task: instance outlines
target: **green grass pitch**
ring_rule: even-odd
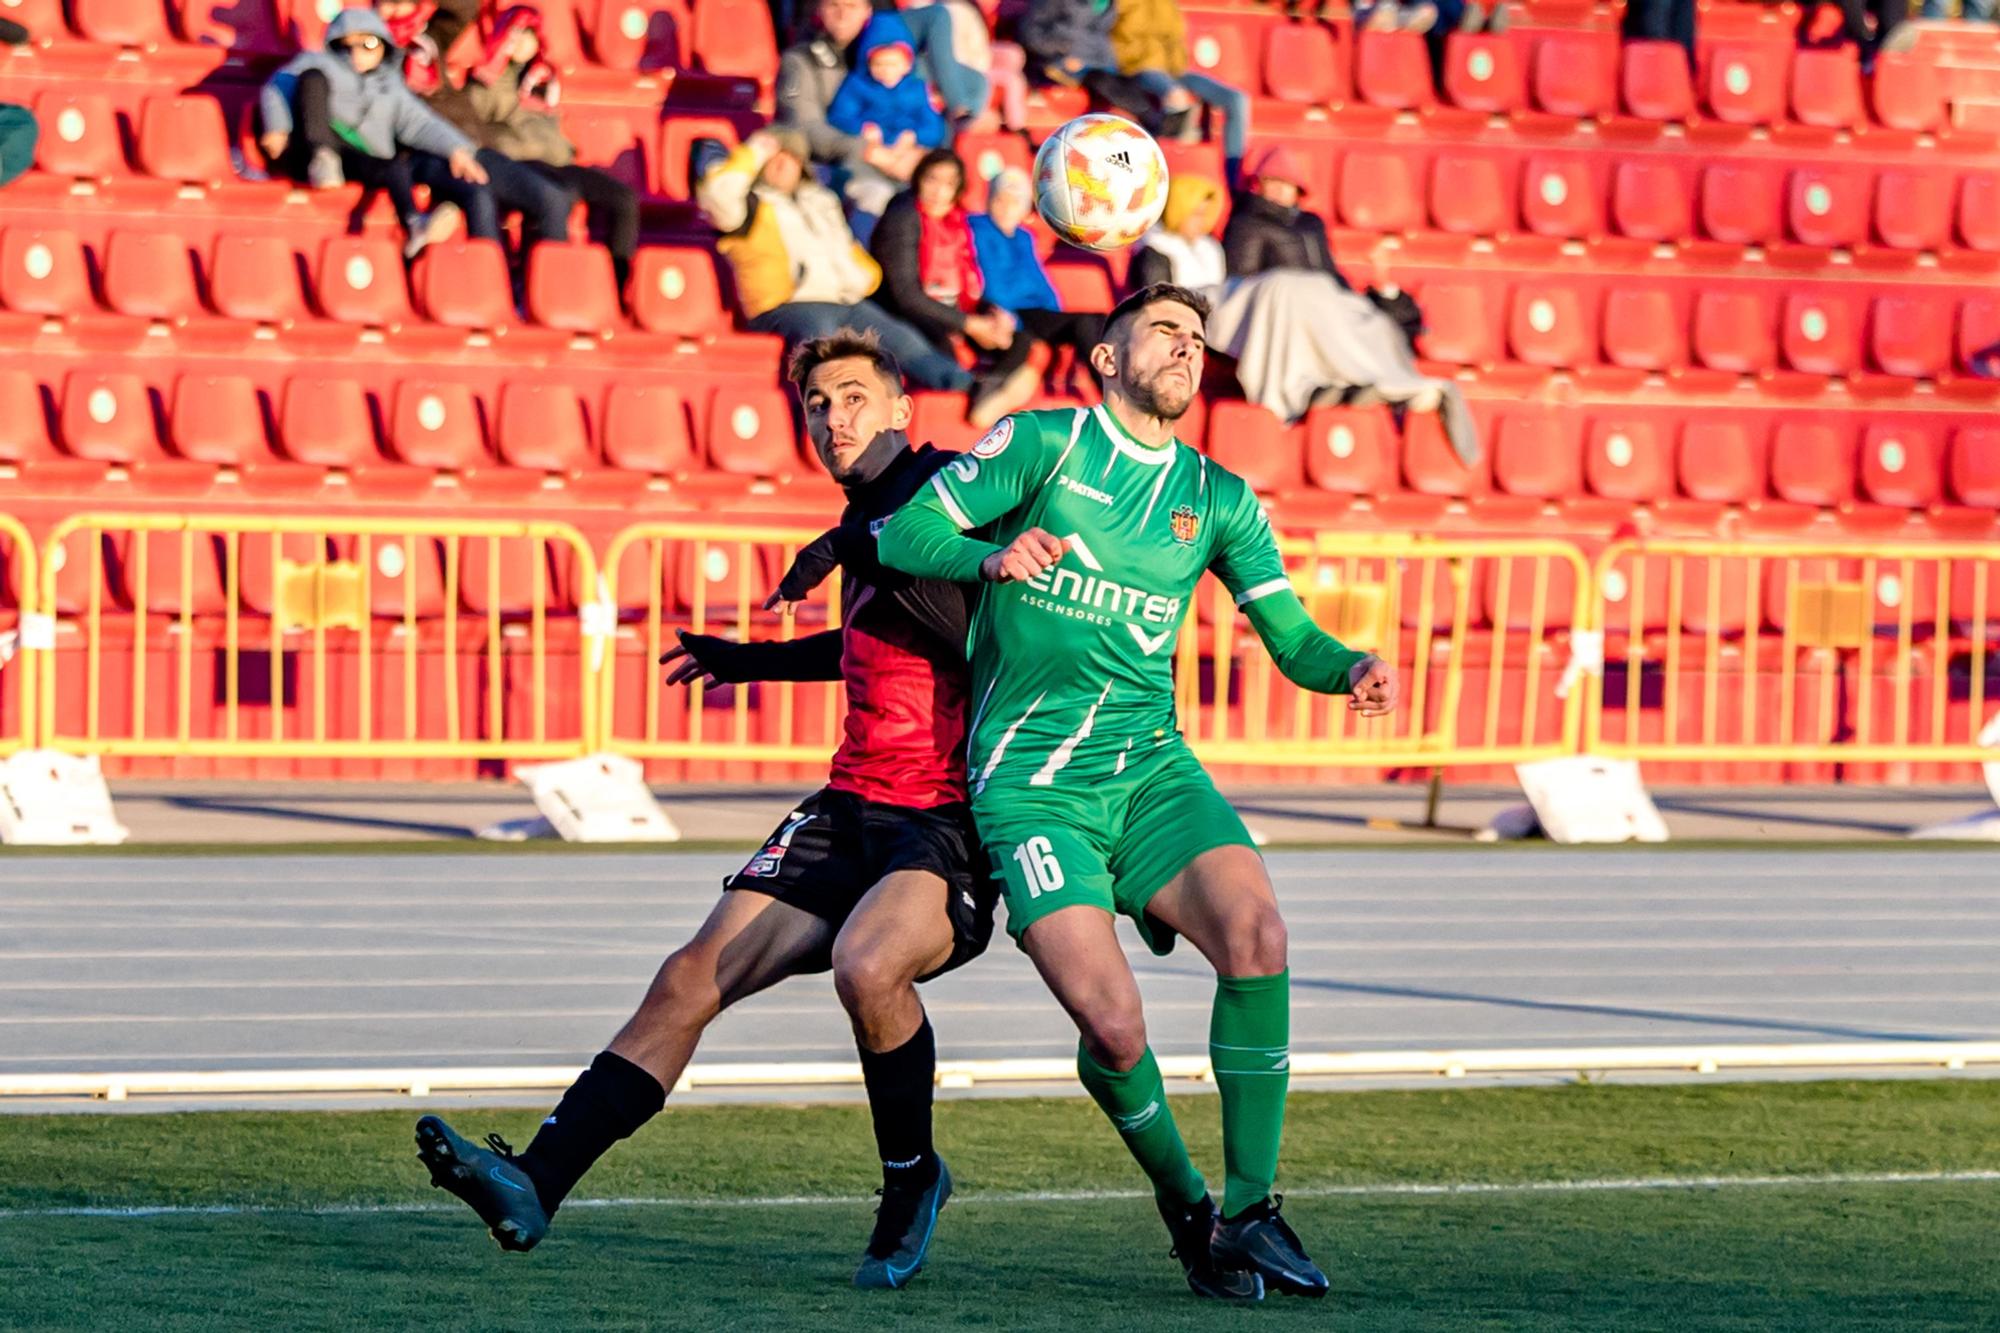
[[[1137,1174],[1099,1113],[1085,1100],[948,1101],[938,1108],[938,1139],[960,1182],[924,1275],[905,1293],[858,1293],[847,1284],[869,1224],[870,1137],[862,1108],[761,1106],[670,1109],[588,1178],[577,1198],[625,1202],[565,1209],[549,1241],[530,1256],[502,1255],[452,1199],[429,1188],[410,1144],[415,1112],[0,1116],[0,1328],[114,1329],[811,1329],[1197,1329],[1852,1329],[2000,1327],[2000,1180],[1975,1177],[2000,1170],[2000,1082],[1949,1080],[1299,1094],[1293,1098],[1283,1179],[1288,1214],[1334,1282],[1326,1303],[1271,1298],[1258,1310],[1217,1310],[1186,1293]],[[1199,1095],[1175,1101],[1197,1162],[1220,1178],[1218,1102]],[[457,1113],[461,1130],[529,1139],[538,1111]],[[1607,1189],[1605,1181],[1773,1178],[1791,1182]],[[94,1217],[60,1210],[165,1206],[216,1210]],[[1439,1186],[1502,1186],[1485,1192],[1412,1192]]]

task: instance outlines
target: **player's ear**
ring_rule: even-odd
[[[907,431],[913,419],[914,404],[912,398],[906,394],[898,394],[891,402],[890,428],[900,431]]]
[[[1092,348],[1089,358],[1090,365],[1096,370],[1100,377],[1107,379],[1114,377],[1117,372],[1117,350],[1110,342],[1100,342]]]

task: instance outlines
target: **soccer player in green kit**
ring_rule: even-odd
[[[1397,682],[1387,665],[1320,632],[1293,591],[1264,511],[1248,484],[1173,438],[1201,380],[1207,303],[1199,294],[1160,283],[1116,306],[1090,359],[1105,392],[1099,408],[1018,413],[1004,421],[890,518],[877,540],[881,561],[916,576],[988,583],[969,633],[975,707],[967,750],[975,821],[1007,903],[1009,929],[1080,1030],[1079,1075],[1149,1177],[1191,1287],[1203,1295],[1254,1301],[1269,1287],[1319,1297],[1329,1287],[1272,1198],[1289,1075],[1287,937],[1267,871],[1243,824],[1195,759],[1178,731],[1171,664],[1178,629],[1198,579],[1211,569],[1225,584],[1285,676],[1310,690],[1350,694],[1350,709],[1371,718],[1394,708]],[[1180,1139],[1145,1032],[1139,989],[1114,932],[1115,913],[1130,917],[1156,954],[1185,934],[1218,971],[1209,1045],[1224,1116],[1226,1190],[1219,1213]]]

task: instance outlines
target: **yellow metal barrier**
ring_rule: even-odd
[[[35,735],[35,697],[42,647],[50,628],[47,617],[41,614],[40,584],[37,575],[37,553],[27,529],[14,517],[0,513],[0,758],[33,746]]]
[[[1994,757],[1976,739],[1996,699],[1996,647],[2000,647],[2000,544],[1935,542],[1848,544],[1787,541],[1653,540],[1615,542],[1595,563],[1592,622],[1604,633],[1604,682],[1589,691],[1584,744],[1589,752],[1609,757],[1742,764],[1782,761],[1887,763],[1974,762]]]
[[[573,527],[555,523],[103,513],[78,515],[59,524],[43,547],[40,602],[58,620],[55,647],[40,655],[40,743],[75,753],[155,757],[516,760],[572,757],[595,748],[600,620],[593,598],[598,582],[594,554]]]

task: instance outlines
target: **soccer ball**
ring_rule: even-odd
[[[1157,142],[1143,129],[1127,120],[1106,114],[1089,114],[1069,121],[1043,143],[1034,162],[1035,197],[1039,214],[1062,240],[1083,248],[1104,251],[1130,246],[1158,220],[1167,200],[1168,168]]]

